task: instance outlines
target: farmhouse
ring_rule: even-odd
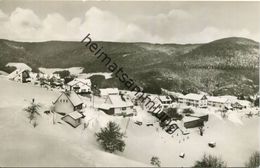
[[[81,123],[81,119],[84,118],[84,115],[78,112],[79,111],[76,111],[69,113],[63,117],[61,119],[69,124],[73,127],[75,128],[79,126]]]
[[[68,83],[67,84],[66,90],[67,89],[71,91],[74,91],[79,94],[90,93],[91,93],[91,83],[90,79],[82,79],[76,78],[73,80]]]
[[[186,95],[180,95],[182,96],[178,97],[178,102],[181,103],[188,105],[191,105],[197,107],[203,108],[207,107],[207,97],[205,95],[190,93]]]
[[[207,97],[208,101],[208,105],[213,107],[224,108],[230,108],[231,106],[231,102],[228,98],[222,97],[209,96]]]
[[[75,111],[80,110],[83,108],[83,103],[79,96],[73,91],[69,92],[62,92],[61,94],[54,103],[54,111],[61,114],[67,114]]]
[[[134,113],[134,108],[133,110],[134,105],[133,104],[129,98],[126,98],[122,95],[108,95],[108,97],[104,100],[106,101],[97,108],[99,109],[110,115],[118,115],[123,114],[130,115]]]
[[[29,72],[29,70],[27,69],[17,69],[11,73],[7,76],[8,78],[8,79],[23,83],[29,82],[30,77]]]

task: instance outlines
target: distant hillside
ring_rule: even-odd
[[[249,39],[233,37],[234,38],[227,38],[214,41],[200,46],[190,52],[183,55],[178,56],[177,60],[184,65],[190,67],[217,68],[223,69],[226,68],[258,68],[259,48],[259,43]]]
[[[254,94],[258,88],[258,77],[259,43],[249,39],[233,37],[218,40],[204,44],[187,44],[187,45],[173,44],[128,43],[112,42],[97,42],[99,46],[103,46],[104,51],[109,54],[111,58],[138,82],[142,86],[148,91],[158,93],[161,87],[171,90],[183,92],[196,92],[199,90],[206,91],[212,94],[232,94],[237,95],[241,94],[250,95]],[[69,42],[55,41],[30,43],[26,42],[18,42],[6,40],[0,40],[0,70],[11,71],[4,66],[9,62],[23,62],[27,64],[37,71],[38,67],[61,68],[66,68],[74,66],[81,66],[85,68],[84,72],[102,72],[107,71],[103,64],[99,62],[81,42]],[[109,82],[102,82],[98,83],[99,87],[123,87],[118,80],[109,78]]]

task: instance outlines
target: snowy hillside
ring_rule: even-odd
[[[155,156],[159,157],[163,166],[192,166],[196,160],[200,159],[204,153],[208,153],[220,156],[227,161],[228,166],[243,166],[247,159],[254,150],[259,148],[259,118],[254,118],[250,119],[243,117],[236,118],[231,115],[232,119],[223,119],[217,114],[210,114],[209,122],[205,125],[205,136],[200,136],[197,129],[191,129],[189,135],[182,135],[180,131],[171,135],[162,130],[155,118],[146,112],[138,108],[138,116],[131,118],[126,118],[113,116],[109,116],[100,111],[90,109],[91,101],[87,99],[84,100],[87,106],[85,111],[87,127],[85,130],[82,125],[75,129],[63,122],[53,124],[53,116],[44,113],[60,93],[56,91],[47,90],[38,86],[33,86],[29,84],[22,84],[10,81],[0,78],[0,134],[1,145],[0,152],[5,154],[0,156],[0,165],[3,166],[101,166],[127,166],[132,167],[145,166],[149,166],[151,157]],[[117,122],[126,134],[126,148],[124,152],[112,154],[103,151],[95,139],[94,134],[110,120]],[[37,103],[42,104],[41,115],[38,119],[38,125],[35,129],[30,123],[23,109],[24,107],[28,106],[33,97]],[[217,143],[217,147],[213,149],[208,147],[208,142],[214,141]],[[136,120],[144,123],[140,126],[134,123]],[[179,158],[179,153],[185,153],[185,158]],[[153,126],[147,126],[148,123],[153,123]],[[247,141],[250,136],[250,143]]]

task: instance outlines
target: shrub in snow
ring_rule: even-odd
[[[205,155],[205,153],[201,160],[197,161],[196,162],[194,166],[194,168],[226,168],[226,163],[220,158],[210,155]]]
[[[154,156],[151,158],[151,162],[150,160],[151,165],[159,167],[161,167],[161,163],[158,157]]]
[[[183,116],[182,115],[178,113],[178,109],[176,108],[168,108],[166,112],[167,112],[168,115],[172,118],[176,120],[182,120],[183,118]]]
[[[255,168],[260,167],[260,152],[256,151],[258,152],[254,152],[250,157],[249,160],[245,165],[245,167],[251,168]]]
[[[183,110],[183,114],[188,114],[189,115],[190,114],[194,114],[194,112],[191,108],[187,108]]]
[[[109,151],[111,153],[118,151],[123,152],[125,148],[125,143],[123,139],[124,135],[124,134],[119,131],[121,130],[119,126],[119,125],[114,122],[109,122],[105,128],[101,128],[100,132],[98,133],[96,133],[97,139],[97,141],[101,144],[105,151]]]
[[[38,126],[36,125],[38,124],[34,124],[35,123],[36,123],[37,116],[40,116],[39,110],[40,106],[39,104],[34,103],[34,101],[31,103],[32,104],[23,110],[28,113],[28,118],[30,122],[30,124],[33,120],[34,122],[33,124],[34,127]]]

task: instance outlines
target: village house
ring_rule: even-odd
[[[130,99],[131,98],[125,97],[122,95],[108,95],[104,103],[97,108],[103,111],[107,114],[112,115],[119,115],[121,114],[130,115],[134,114],[134,106]]]
[[[178,97],[178,102],[184,104],[193,106],[202,108],[206,108],[207,106],[207,97],[205,95],[190,93],[186,95],[180,95],[182,96]]]
[[[159,99],[162,104],[164,108],[168,108],[172,103],[172,98],[171,100],[170,96],[161,95],[163,96],[159,96]]]
[[[104,98],[105,98],[109,95],[119,95],[119,92],[118,88],[107,88],[103,89],[99,89],[100,91],[100,96]]]
[[[79,96],[73,91],[69,92],[62,92],[61,94],[54,103],[54,111],[60,114],[67,114],[76,111],[81,110],[83,107],[83,103]]]
[[[72,126],[73,127],[75,128],[79,126],[81,123],[82,118],[84,118],[84,115],[78,112],[79,111],[76,111],[69,113],[63,117],[61,119]]]
[[[248,108],[252,106],[252,103],[250,101],[244,100],[237,100],[236,102],[232,104],[232,107],[236,109],[244,109]]]
[[[17,82],[25,83],[30,81],[30,76],[29,74],[30,70],[26,69],[17,69],[11,73],[7,76],[8,79],[13,80]]]
[[[82,94],[91,93],[91,80],[89,79],[84,79],[76,78],[74,79],[68,83],[67,82],[66,88],[67,90],[74,91],[78,94]]]
[[[144,94],[139,100],[140,103],[143,110],[145,110],[151,113],[157,114],[163,111],[164,107],[158,95],[152,94]]]
[[[209,96],[207,97],[208,101],[208,106],[210,106],[219,108],[224,109],[224,108],[229,109],[231,108],[231,102],[228,98],[222,97]]]

